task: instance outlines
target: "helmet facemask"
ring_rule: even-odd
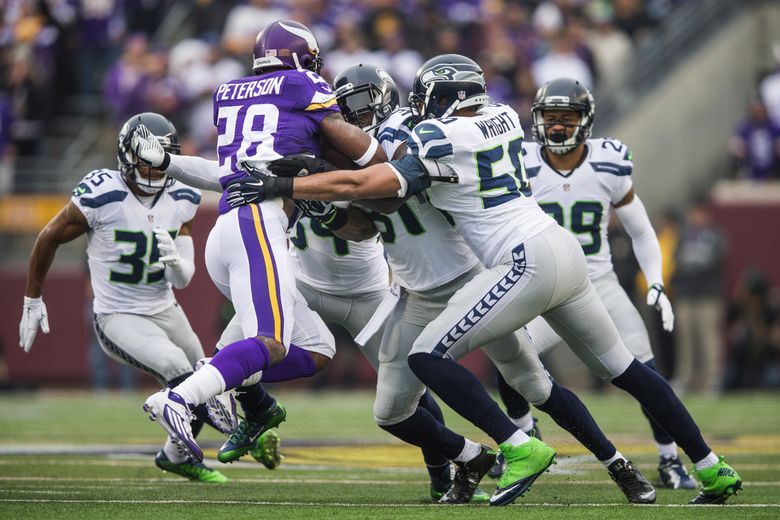
[[[343,86],[336,91],[337,100],[344,118],[347,122],[360,128],[369,133],[378,127],[395,108],[390,105],[388,87],[381,88],[371,83],[356,87],[351,84]]]
[[[559,155],[565,155],[589,138],[591,134],[592,122],[584,110],[577,110],[569,106],[559,108],[551,106],[541,108],[534,108],[532,112],[534,136],[538,142],[552,153]],[[558,119],[546,122],[544,114],[548,110],[557,110],[564,110],[578,115],[578,123],[573,123]],[[561,126],[565,129],[561,132],[550,133],[549,128],[555,126]],[[573,128],[570,136],[568,132]]]
[[[176,180],[142,162],[132,150],[130,144],[132,133],[129,128],[124,128],[120,134],[117,159],[119,163],[119,169],[127,185],[134,185],[147,195],[156,195],[162,190],[174,184]],[[166,152],[179,156],[181,148],[179,144],[171,139],[170,135],[155,136]],[[151,176],[153,172],[161,173],[161,177],[153,179]]]

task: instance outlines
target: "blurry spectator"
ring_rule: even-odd
[[[78,46],[79,92],[83,94],[96,94],[100,92],[101,79],[117,55],[121,39],[125,32],[122,4],[119,0],[105,0],[101,1],[86,1],[80,2],[77,22],[79,39]]]
[[[647,14],[646,7],[644,0],[614,0],[614,22],[617,28],[624,32],[636,43],[641,41],[648,36],[655,23],[655,21]]]
[[[122,56],[109,70],[106,75],[104,87],[104,97],[116,124],[121,124],[134,114],[147,110],[143,103],[141,88],[145,77],[145,63],[149,50],[148,37],[139,34],[131,37],[127,40]]]
[[[414,50],[406,48],[400,26],[395,31],[384,33],[380,40],[380,49],[375,53],[376,65],[384,68],[395,79],[403,100],[411,89],[417,71],[424,61],[421,54]]]
[[[753,271],[747,271],[729,308],[728,317],[728,332],[729,348],[725,373],[724,389],[733,389],[750,388],[777,384],[776,375],[777,363],[780,358],[776,334],[773,338],[773,329],[780,320],[780,309],[777,302],[772,300],[768,283],[761,273]]]
[[[537,90],[533,77],[529,68],[521,65],[516,68],[513,78],[513,83],[515,94],[513,102],[509,104],[516,110],[520,118],[522,128],[526,130],[526,136],[531,133],[532,118],[531,111],[532,106]]]
[[[164,19],[166,13],[170,8],[164,0],[123,0],[124,8],[124,19],[127,32],[132,33],[141,32],[151,37]]]
[[[13,125],[13,117],[11,101],[10,97],[0,88],[0,197],[13,192],[14,178],[14,164],[15,148],[13,143],[11,130]]]
[[[606,9],[594,9],[591,12],[592,25],[586,37],[588,43],[592,51],[601,87],[608,87],[614,84],[621,78],[632,55],[633,47],[631,40],[625,33],[616,29],[611,21],[611,12]],[[593,5],[605,5],[594,3]]]
[[[174,77],[168,74],[168,52],[164,50],[158,50],[147,55],[144,61],[144,76],[142,81],[141,98],[143,109],[163,114],[170,118],[176,118],[177,112],[184,107],[186,96],[184,84]]]
[[[565,77],[576,79],[591,88],[593,87],[593,78],[587,65],[575,52],[570,36],[565,30],[561,30],[552,37],[548,54],[536,61],[532,67],[532,71],[535,83],[539,87],[556,78]]]
[[[676,368],[673,383],[679,391],[714,393],[721,387],[721,358],[723,354],[723,307],[722,272],[725,243],[724,237],[712,222],[707,203],[697,202],[688,210],[675,255],[676,268],[672,280],[675,297]]]
[[[662,254],[662,275],[664,286],[671,293],[670,297],[673,303],[675,302],[672,276],[676,269],[675,257],[680,235],[680,217],[676,212],[668,211],[658,217],[653,223],[655,228]],[[675,335],[664,330],[658,313],[651,312],[653,326],[649,327],[658,369],[665,377],[670,378],[675,368]],[[642,293],[645,294],[646,283]],[[648,307],[640,306],[640,308],[650,309]]]
[[[366,48],[361,30],[356,19],[345,15],[337,23],[335,29],[335,48],[327,53],[323,66],[323,75],[327,80],[331,80],[348,67],[360,63],[374,64],[376,60],[373,53]]]
[[[240,4],[233,8],[228,15],[222,34],[223,45],[227,52],[243,62],[251,57],[254,42],[259,32],[267,25],[277,20],[287,18],[287,11],[275,6],[273,0],[250,0],[245,4]]]
[[[591,87],[595,87],[599,81],[599,72],[596,66],[595,57],[588,41],[589,27],[585,19],[579,16],[575,16],[570,19],[568,25],[568,31],[574,52],[587,66],[592,78],[592,82]]]
[[[775,124],[780,124],[780,69],[776,68],[780,65],[780,42],[777,42],[772,45],[772,53],[774,57],[776,66],[775,71],[766,76],[761,82],[759,86],[760,95],[767,108],[770,117]]]
[[[214,38],[219,38],[223,31],[228,16],[230,12],[235,6],[238,0],[194,0],[192,8],[192,15],[194,27],[193,29],[195,37],[211,39]]]
[[[755,99],[751,102],[749,116],[739,124],[734,134],[729,141],[729,151],[735,159],[741,172],[741,177],[753,180],[761,180],[773,178],[780,178],[780,126],[769,119],[766,107],[760,99]]]

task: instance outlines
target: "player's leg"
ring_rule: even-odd
[[[640,361],[657,372],[649,337],[645,324],[635,306],[619,283],[615,273],[611,271],[605,275],[593,280],[593,284],[628,350]],[[643,406],[642,411],[649,421],[655,442],[658,448],[660,459],[658,469],[661,484],[665,487],[673,489],[696,489],[696,482],[687,472],[677,453],[677,446],[673,439],[652,417]]]
[[[552,308],[544,313],[545,318],[555,330],[587,365],[599,375],[634,396],[683,449],[696,465],[696,473],[705,476],[702,492],[691,502],[696,503],[708,503],[723,501],[740,489],[742,484],[738,474],[714,454],[703,438],[698,427],[682,403],[663,378],[631,355],[622,343],[617,330],[592,284],[573,267],[561,272],[570,277],[568,282],[562,277],[561,286],[571,288],[552,301]],[[571,261],[578,256],[584,261],[583,254],[574,237],[562,230],[555,230],[559,238],[559,247]],[[710,468],[720,468],[722,472],[714,471]],[[567,241],[569,251],[565,251]]]
[[[132,314],[95,315],[94,326],[99,345],[109,356],[123,364],[132,366],[150,374],[163,385],[171,385],[193,373],[192,365],[183,351],[171,342],[166,331],[157,324],[153,318]],[[162,469],[181,475],[192,480],[208,482],[224,482],[228,480],[221,474],[197,461],[189,461],[188,450],[179,449],[178,437],[169,432],[165,444],[155,459],[156,465]],[[190,428],[191,415],[189,410],[185,410],[173,426],[186,422]],[[192,421],[195,429],[199,430],[205,417],[205,410],[199,410],[204,417]]]

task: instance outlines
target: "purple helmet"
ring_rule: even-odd
[[[265,27],[258,35],[254,46],[253,59],[253,72],[258,75],[265,69],[275,67],[294,69],[302,68],[318,73],[322,66],[322,60],[319,56],[319,46],[313,33],[303,24],[290,20],[279,20]]]

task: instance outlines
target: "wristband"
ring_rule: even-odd
[[[159,167],[155,168],[160,171],[164,171],[167,170],[170,165],[171,161],[170,155],[167,151],[166,153],[165,151],[163,160]]]
[[[326,220],[322,220],[322,224],[327,228],[334,231],[339,229],[343,227],[347,224],[348,218],[348,214],[346,210],[340,208],[336,208],[331,217]]]
[[[371,141],[369,146],[366,152],[359,158],[353,161],[356,165],[363,167],[372,159],[376,152],[379,145],[378,141],[373,137],[371,137]]]
[[[269,177],[264,180],[266,195],[265,199],[270,199],[278,197],[283,197],[292,198],[293,192],[293,178],[275,177]]]

